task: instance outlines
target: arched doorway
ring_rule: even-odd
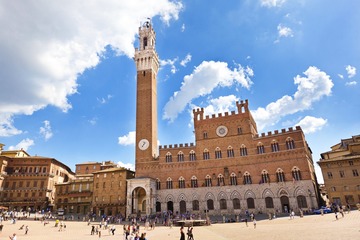
[[[156,203],[156,212],[161,212],[161,204],[158,200]]]
[[[173,210],[173,202],[172,201],[168,201],[167,204],[167,210],[173,212],[174,208]]]
[[[290,211],[289,198],[286,196],[281,196],[280,198],[282,209],[283,212],[288,213]]]
[[[138,187],[134,189],[132,193],[132,213],[135,214],[135,213],[137,214],[141,213],[146,214],[146,209],[147,205],[146,198],[146,193],[145,189],[141,187]]]
[[[182,214],[186,213],[186,203],[183,199],[181,202],[180,200],[180,213]]]

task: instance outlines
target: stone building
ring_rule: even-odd
[[[76,164],[75,169],[75,178],[67,182],[56,184],[56,208],[62,208],[65,214],[87,215],[92,213],[109,215],[121,213],[125,214],[124,206],[123,202],[125,201],[126,188],[122,187],[126,185],[126,177],[132,177],[135,173],[123,168],[119,168],[113,161],[105,161],[103,162],[87,162]],[[101,187],[104,181],[106,187],[99,190],[99,184]],[[110,185],[111,193],[107,191]],[[116,184],[120,189],[115,189]],[[123,173],[125,172],[129,172],[129,174]],[[107,175],[111,177],[106,178]],[[117,198],[118,201],[113,200]],[[116,181],[122,181],[121,183]]]
[[[345,204],[355,205],[360,202],[360,179],[359,175],[360,171],[360,134],[347,139],[343,139],[338,143],[331,147],[331,151],[325,152],[321,154],[321,159],[317,162],[321,168],[328,197],[331,203],[346,205]]]
[[[318,191],[311,150],[300,127],[279,130],[258,134],[256,123],[251,114],[248,101],[237,102],[237,111],[222,113],[210,116],[204,116],[204,109],[193,109],[195,143],[175,144],[157,147],[157,97],[156,80],[159,63],[155,47],[156,34],[151,23],[147,22],[139,28],[139,48],[135,49],[135,62],[137,70],[136,135],[136,178],[128,180],[127,199],[127,214],[149,214],[166,211],[185,213],[234,214],[240,213],[247,209],[257,212],[277,211],[286,212],[292,210],[315,208],[318,206]]]
[[[53,210],[55,197],[55,184],[68,181],[74,177],[74,174],[69,167],[53,158],[35,156],[31,156],[23,150],[15,150],[11,151],[1,151],[0,158],[1,168],[2,170],[1,175],[3,179],[0,195],[0,204],[12,210],[15,209],[19,211],[22,210]]]
[[[135,174],[134,172],[128,169],[121,167],[115,167],[111,168],[107,168],[103,170],[97,171],[93,173],[93,187],[92,208],[92,212],[99,216],[103,216],[104,214],[108,216],[113,215],[111,216],[120,215],[125,216],[126,212],[126,204],[127,180],[133,178]]]

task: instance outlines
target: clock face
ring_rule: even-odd
[[[228,131],[227,127],[225,126],[219,126],[218,128],[217,126],[216,133],[219,137],[223,137],[227,135]]]
[[[149,141],[146,139],[141,139],[138,144],[139,149],[142,150],[146,150],[149,146]]]

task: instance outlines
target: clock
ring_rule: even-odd
[[[141,139],[138,144],[139,149],[142,150],[146,150],[149,146],[149,141],[146,139]]]
[[[227,135],[228,131],[227,127],[222,125],[218,127],[217,126],[216,133],[219,137],[223,137]]]

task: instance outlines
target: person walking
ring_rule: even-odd
[[[29,229],[28,225],[26,225],[25,230],[25,235],[28,233]]]
[[[184,228],[182,225],[180,229],[180,233],[181,237],[180,235],[180,240],[185,240],[185,234],[183,230]]]

